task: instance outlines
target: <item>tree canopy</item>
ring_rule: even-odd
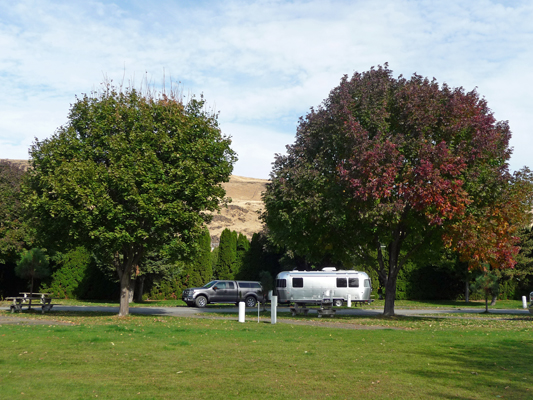
[[[31,242],[30,230],[24,222],[24,213],[21,200],[21,187],[25,172],[10,162],[0,161],[0,265],[9,261],[15,262],[25,245]]]
[[[132,271],[142,265],[141,261],[147,253],[166,246],[168,251],[185,254],[189,244],[201,233],[204,225],[211,218],[202,211],[216,211],[226,192],[220,183],[228,181],[236,158],[230,147],[231,140],[223,135],[218,126],[217,115],[205,109],[205,100],[193,98],[185,104],[177,93],[142,92],[132,88],[118,89],[108,83],[101,91],[82,96],[72,105],[66,125],[59,128],[51,138],[35,142],[31,149],[31,165],[26,203],[36,217],[39,232],[53,236],[59,246],[65,247],[71,243],[84,244],[116,268],[121,284],[121,302],[119,315],[127,315],[130,282]]]
[[[513,266],[517,250],[515,232],[527,222],[532,204],[531,173],[526,169],[511,176],[508,170],[510,129],[507,122],[496,121],[485,100],[475,91],[467,92],[462,88],[451,88],[415,74],[409,79],[402,77],[395,78],[387,65],[344,78],[319,107],[300,120],[294,145],[287,146],[287,155],[277,155],[271,174],[271,180],[263,197],[266,209],[262,217],[268,226],[273,241],[285,245],[294,254],[325,263],[349,264],[355,261],[375,267],[386,289],[385,315],[393,315],[397,275],[405,263],[416,257],[428,257],[444,246],[457,252],[473,268]]]

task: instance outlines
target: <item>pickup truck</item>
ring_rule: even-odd
[[[199,288],[189,288],[184,290],[182,294],[182,300],[190,307],[195,306],[201,308],[205,307],[208,303],[232,303],[238,305],[239,302],[244,301],[247,307],[253,307],[259,302],[263,302],[263,292],[261,283],[254,281],[214,280]]]

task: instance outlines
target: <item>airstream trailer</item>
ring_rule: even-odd
[[[325,268],[320,271],[284,271],[278,274],[276,278],[276,290],[279,303],[295,303],[300,305],[309,304],[318,304],[323,301],[325,291],[329,294],[328,299],[331,298],[334,306],[342,306],[348,299],[348,295],[351,295],[351,301],[357,303],[366,303],[370,304],[372,301],[370,297],[372,290],[370,277],[364,272],[351,270],[337,270],[334,268]]]

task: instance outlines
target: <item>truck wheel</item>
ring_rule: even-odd
[[[255,306],[257,302],[255,298],[256,297],[250,296],[245,299],[245,305],[248,307],[253,307]]]
[[[207,304],[207,298],[204,296],[199,296],[195,299],[195,303],[196,307],[200,308],[204,308]]]
[[[335,299],[334,301],[333,299],[333,306],[338,307],[344,306],[343,305],[343,300],[339,299]]]

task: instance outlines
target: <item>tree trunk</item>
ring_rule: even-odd
[[[465,282],[465,302],[468,303],[469,301],[469,283],[468,278]]]
[[[137,284],[135,294],[135,301],[139,303],[143,301],[142,296],[143,298],[144,290],[144,283],[145,275],[140,275],[142,276],[138,276],[136,280]]]
[[[130,279],[129,292],[128,303],[132,303],[134,299],[135,287],[136,279]]]
[[[130,288],[130,282],[131,268],[128,270],[123,272],[120,277],[120,284],[121,288],[120,293],[120,301],[119,316],[125,316],[129,315],[129,310]]]
[[[394,310],[395,304],[396,284],[397,278],[397,274],[390,274],[386,282],[385,287],[385,303],[383,316],[394,316],[395,314]]]
[[[497,297],[498,296],[492,296],[492,299],[490,304],[491,306],[495,306],[496,305]]]

